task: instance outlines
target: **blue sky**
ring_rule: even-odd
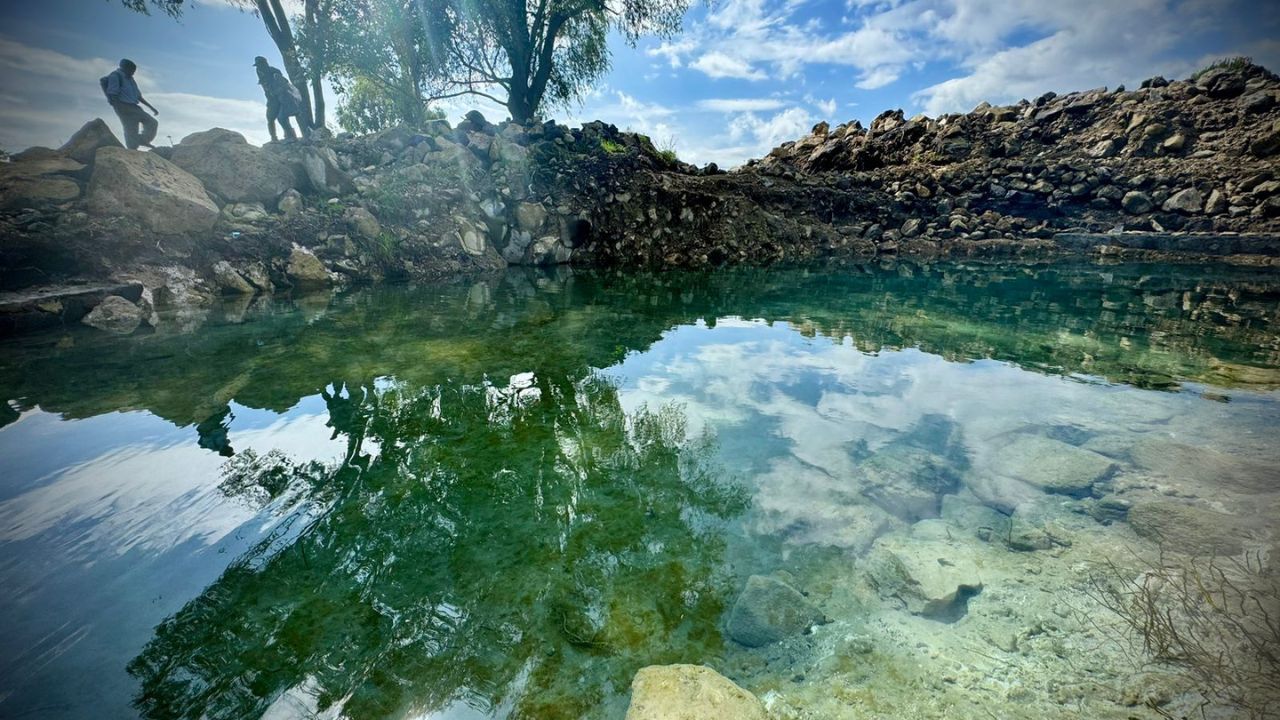
[[[1182,78],[1214,58],[1241,53],[1280,70],[1280,14],[1269,1],[1231,0],[718,0],[689,9],[683,34],[672,39],[645,38],[634,48],[613,40],[613,69],[575,106],[552,113],[566,123],[600,119],[649,134],[661,146],[674,147],[684,160],[732,166],[806,133],[817,122],[868,121],[884,109],[902,108],[909,114],[967,111],[983,100],[996,104],[1039,95],[1123,83],[1132,86],[1153,74]],[[259,19],[228,7],[225,0],[197,0],[181,21],[126,12],[116,0],[44,0],[40,2],[6,2],[0,12],[0,146],[11,151],[35,144],[55,146],[94,115],[116,122],[96,83],[124,55],[138,62],[144,92],[161,111],[161,144],[214,125],[235,129],[256,143],[267,140],[262,99],[250,62],[255,54],[279,59]],[[455,118],[474,105],[492,119],[505,117],[501,108],[478,101],[446,108]]]

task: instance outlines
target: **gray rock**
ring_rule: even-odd
[[[1171,500],[1152,500],[1136,501],[1128,511],[1127,520],[1137,534],[1160,544],[1168,551],[1200,556],[1217,555],[1232,555],[1240,552],[1243,546],[1236,528],[1239,520],[1234,516],[1216,512],[1198,506]]]
[[[355,192],[356,188],[350,177],[343,171],[336,154],[331,148],[319,145],[296,143],[270,143],[263,150],[286,164],[292,170],[294,177],[293,186],[301,190],[306,190],[325,197],[334,197]]]
[[[1204,199],[1201,193],[1194,188],[1186,188],[1173,194],[1162,204],[1162,209],[1166,212],[1200,213],[1204,206]]]
[[[80,128],[57,152],[79,163],[86,165],[92,163],[98,149],[105,147],[124,147],[104,120],[96,118]]]
[[[461,245],[465,252],[473,256],[480,256],[485,254],[486,250],[486,242],[485,235],[480,229],[472,227],[461,231],[459,236]]]
[[[1229,202],[1227,196],[1219,189],[1215,188],[1211,192],[1206,203],[1204,210],[1205,214],[1216,215],[1226,213],[1229,206]]]
[[[295,244],[290,254],[286,270],[286,276],[297,286],[303,288],[313,288],[327,286],[330,282],[330,277],[322,262],[309,249]]]
[[[381,235],[382,229],[378,220],[367,209],[360,207],[355,207],[347,210],[344,217],[347,224],[351,231],[364,238],[374,240]]]
[[[197,178],[155,154],[139,152],[113,147],[105,147],[98,150],[87,193],[88,207],[91,212],[103,217],[123,217],[138,222],[144,229],[161,234],[182,234],[208,232],[219,219],[219,210]]]
[[[240,134],[218,128],[190,135],[172,150],[171,161],[198,178],[207,190],[229,203],[255,202],[263,204],[274,203],[281,194],[293,186],[295,180],[293,172],[284,162],[260,148],[250,145]]]
[[[82,319],[83,323],[108,332],[124,335],[133,333],[141,324],[143,317],[142,311],[137,305],[122,297],[115,295],[108,295]]]
[[[530,233],[537,232],[543,225],[547,217],[547,211],[540,203],[528,202],[520,202],[515,209],[516,221],[519,229]]]
[[[745,588],[732,609],[727,624],[727,632],[733,640],[747,647],[760,647],[800,633],[813,626],[826,622],[824,615],[798,591],[777,579],[753,574],[748,580]]]
[[[215,283],[224,294],[254,294],[254,288],[228,261],[218,261],[211,267]]]
[[[1274,107],[1276,103],[1275,97],[1270,91],[1257,91],[1241,98],[1240,103],[1241,107],[1246,113],[1253,114],[1259,114],[1264,113]]]
[[[1130,191],[1123,196],[1121,204],[1126,213],[1137,215],[1150,212],[1153,208],[1154,204],[1151,198],[1147,193],[1140,191]]]
[[[1110,459],[1097,453],[1040,435],[1020,435],[1011,442],[996,451],[990,458],[989,467],[993,472],[1028,484],[1046,492],[1080,497],[1088,495],[1094,483],[1104,479],[1117,467]]]
[[[568,263],[572,256],[572,250],[564,246],[558,237],[548,236],[539,239],[531,245],[528,256],[530,263],[541,266]]]
[[[295,189],[290,188],[283,193],[277,202],[277,210],[286,217],[294,217],[302,211],[304,206],[302,195]]]
[[[759,699],[710,668],[696,665],[645,666],[636,673],[631,686],[631,698],[625,720],[768,720],[769,716]]]
[[[984,587],[980,566],[971,548],[966,545],[942,540],[891,535],[880,538],[869,553],[866,564],[868,578],[882,596],[899,600],[914,614],[942,621],[956,620],[966,612],[968,599],[979,593]]]
[[[77,199],[81,193],[81,186],[70,176],[84,170],[84,165],[74,160],[56,155],[0,164],[0,209],[16,209],[62,203]]]
[[[940,496],[955,489],[958,483],[958,475],[945,459],[929,451],[905,444],[891,444],[859,464],[857,480],[861,485],[863,494],[887,512],[909,522],[938,516]]]
[[[905,238],[910,238],[918,235],[923,225],[923,221],[918,218],[908,218],[903,224],[901,230],[902,236]]]
[[[235,225],[250,225],[261,222],[266,221],[269,217],[262,203],[256,202],[247,202],[245,203],[228,203],[222,210],[223,219]]]

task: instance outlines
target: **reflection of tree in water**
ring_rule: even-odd
[[[682,413],[672,409],[625,414],[613,386],[595,375],[581,380],[539,378],[528,387],[446,386],[425,390],[395,385],[328,391],[332,426],[349,441],[348,461],[333,472],[275,455],[243,455],[229,463],[222,490],[266,502],[298,492],[292,511],[318,516],[290,545],[268,542],[238,560],[204,593],[163,624],[129,669],[142,683],[136,704],[147,718],[255,717],[280,693],[308,681],[320,688],[321,707],[345,700],[344,713],[353,718],[400,716],[439,709],[460,700],[489,713],[506,703],[517,717],[581,718],[624,691],[637,667],[654,662],[696,661],[719,653],[722,642],[717,626],[729,588],[722,564],[724,520],[746,509],[747,495],[717,478],[709,463],[709,443],[686,440]]]

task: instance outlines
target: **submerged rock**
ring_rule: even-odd
[[[1237,529],[1238,519],[1234,516],[1209,510],[1198,506],[1171,500],[1136,501],[1127,513],[1127,520],[1137,534],[1160,544],[1169,551],[1199,556],[1220,555],[1231,555],[1241,552],[1243,545]]]
[[[990,465],[993,472],[1021,481],[1046,492],[1081,497],[1088,495],[1094,483],[1104,479],[1115,469],[1116,464],[1104,456],[1048,437],[1036,435],[1023,435],[996,451],[992,457]]]
[[[974,549],[964,544],[932,539],[891,535],[877,541],[867,559],[868,578],[883,596],[899,600],[914,614],[945,622],[954,621],[966,613],[968,600],[983,590],[984,584]]]
[[[959,478],[951,464],[945,459],[927,450],[902,444],[894,444],[875,454],[860,465],[859,479],[863,484],[863,493],[885,511],[909,522],[939,516],[940,495],[954,490],[958,483]]]
[[[136,305],[125,298],[115,295],[109,295],[83,318],[83,323],[108,332],[124,335],[133,333],[141,324],[143,317],[142,310]]]
[[[800,633],[814,625],[826,622],[825,616],[797,590],[779,580],[770,577],[753,575],[748,580],[745,588],[732,609],[727,626],[729,637],[746,647],[760,647]]]
[[[633,678],[631,700],[625,718],[629,720],[767,720],[768,715],[760,700],[714,670],[698,665],[680,664],[642,667]]]

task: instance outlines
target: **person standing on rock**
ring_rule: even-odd
[[[140,147],[155,148],[151,143],[158,131],[158,121],[146,114],[139,105],[144,105],[157,117],[159,112],[142,95],[134,78],[137,68],[136,64],[128,59],[122,59],[118,68],[99,80],[101,86],[110,104],[122,122],[126,146],[133,151]]]
[[[263,88],[267,102],[266,115],[270,137],[273,142],[278,139],[275,125],[278,120],[283,129],[287,140],[294,140],[297,136],[289,121],[290,116],[297,117],[300,130],[304,138],[310,138],[310,129],[302,113],[302,100],[300,92],[284,75],[280,70],[269,65],[265,57],[257,56],[254,61],[259,85]]]

